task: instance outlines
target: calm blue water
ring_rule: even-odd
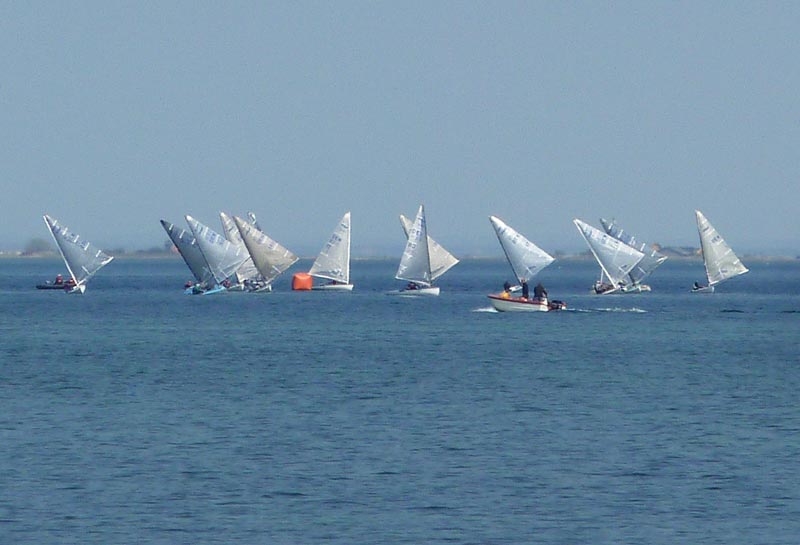
[[[702,264],[668,262],[653,276],[651,294],[597,297],[586,294],[597,273],[591,263],[555,263],[540,276],[553,298],[565,299],[571,311],[526,315],[489,313],[485,295],[512,277],[504,261],[464,261],[442,279],[442,296],[429,299],[392,298],[381,294],[402,284],[392,280],[397,261],[353,262],[354,293],[289,293],[289,273],[270,295],[183,296],[180,291],[187,274],[182,261],[115,261],[98,274],[83,297],[34,290],[33,285],[64,271],[59,261],[1,260],[0,265],[0,543],[62,544],[197,543],[296,544],[736,543],[797,544],[800,537],[800,263],[749,264],[752,273],[726,283],[713,296],[688,294],[692,281],[702,279]]]

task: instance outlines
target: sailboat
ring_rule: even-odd
[[[349,210],[341,219],[328,240],[321,250],[308,273],[311,276],[327,280],[326,284],[311,287],[315,290],[329,290],[352,291],[354,285],[350,283],[350,248],[351,226],[351,216]]]
[[[185,218],[194,236],[198,246],[216,283],[213,287],[202,293],[206,295],[225,291],[229,280],[249,256],[244,247],[231,244],[225,237],[188,215]]]
[[[265,284],[253,291],[260,292],[272,291],[271,283],[282,273],[298,260],[297,256],[261,231],[252,224],[234,215],[234,221],[242,237],[244,243],[257,269],[262,276]]]
[[[88,242],[81,241],[79,235],[70,232],[67,227],[60,225],[58,221],[47,215],[43,217],[71,276],[72,282],[65,287],[68,293],[84,293],[86,289],[86,284],[90,278],[114,258],[95,248]]]
[[[403,280],[409,282],[404,289],[390,292],[388,294],[421,296],[423,295],[438,296],[441,288],[432,285],[435,278],[432,273],[430,248],[425,215],[424,206],[420,205],[415,220],[407,232],[407,241],[395,278],[399,280]]]
[[[668,257],[662,254],[656,250],[648,247],[646,243],[641,243],[637,241],[635,237],[626,232],[613,220],[609,221],[601,217],[600,221],[605,232],[610,235],[631,247],[636,249],[643,253],[643,257],[634,267],[629,274],[621,290],[624,293],[638,293],[647,291],[651,291],[651,287],[643,283],[644,279],[654,272]]]
[[[245,246],[240,233],[232,217],[220,211],[220,217],[225,237],[230,243],[240,248],[247,257],[240,267],[235,271],[234,276],[236,283],[231,285],[227,291],[256,291],[259,287],[263,287],[264,281],[254,264]],[[248,215],[250,223],[255,226],[257,223],[254,215],[251,211]]]
[[[518,282],[524,286],[543,269],[553,262],[554,258],[494,215],[489,217],[490,221],[495,231],[497,237]],[[538,297],[512,297],[509,288],[498,294],[487,295],[493,307],[499,311],[511,311],[538,312],[563,309],[567,306],[562,301],[548,301],[546,293]]]
[[[700,236],[701,248],[707,280],[707,284],[703,286],[696,282],[692,290],[695,293],[713,293],[715,285],[730,278],[747,273],[749,269],[744,266],[730,247],[706,218],[699,210],[695,210],[698,231]]]
[[[629,276],[631,272],[644,256],[642,252],[605,233],[578,219],[574,219],[573,222],[584,239],[601,268],[601,274],[600,278],[593,287],[594,294],[607,294],[621,292],[629,281]]]
[[[445,273],[451,268],[460,262],[459,260],[432,238],[428,234],[427,238],[431,271],[431,281],[434,281]],[[408,238],[411,229],[413,225],[413,221],[400,214],[399,218],[406,238]]]
[[[188,281],[185,287],[187,294],[204,291],[214,282],[214,278],[199,247],[193,234],[188,230],[180,228],[162,219],[160,223],[177,249],[195,279],[194,283]]]

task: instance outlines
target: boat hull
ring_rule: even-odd
[[[272,291],[272,287],[271,283],[263,286],[248,290],[249,293],[271,293]]]
[[[648,292],[652,291],[650,286],[645,284],[638,284],[634,285],[628,286],[623,287],[620,291],[622,293],[639,293]]]
[[[355,285],[351,284],[322,284],[324,285],[313,286],[311,290],[318,291],[352,291]]]
[[[396,295],[413,297],[422,296],[438,296],[440,293],[440,288],[437,286],[432,286],[430,287],[422,287],[415,289],[405,289],[387,292],[388,295]]]
[[[549,301],[546,299],[540,299],[516,297],[504,297],[501,295],[487,295],[492,305],[497,311],[504,312],[547,312],[553,310],[560,310],[566,308],[565,304],[559,301]]]
[[[35,289],[44,290],[59,290],[63,291],[72,287],[63,283],[61,284],[46,283],[44,284],[37,284]]]
[[[217,285],[201,293],[203,295],[211,295],[227,291],[226,287],[221,285]]]
[[[703,294],[707,294],[714,293],[714,286],[701,286],[698,288],[693,287],[691,290],[691,293]]]

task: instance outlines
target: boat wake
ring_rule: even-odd
[[[625,313],[647,313],[646,310],[635,307],[630,308],[612,307],[607,308],[598,308],[593,310],[596,312]]]
[[[500,311],[497,311],[494,307],[488,306],[490,307],[484,307],[473,309],[472,312],[485,313],[497,313]]]

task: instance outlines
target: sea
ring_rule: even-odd
[[[182,295],[188,271],[180,259],[118,259],[96,274],[83,297],[33,289],[36,284],[66,273],[59,259],[0,259],[0,543],[7,544],[782,544],[800,544],[800,261],[748,262],[750,273],[721,284],[713,295],[690,294],[692,283],[705,277],[701,261],[668,261],[650,278],[651,293],[601,296],[588,294],[599,271],[589,261],[557,261],[538,276],[553,298],[567,302],[566,311],[526,314],[493,312],[486,297],[513,277],[503,260],[464,260],[441,279],[439,298],[390,297],[385,292],[399,288],[396,259],[352,261],[353,293],[291,292],[291,272],[308,270],[310,260],[302,260],[276,282],[273,294]]]

